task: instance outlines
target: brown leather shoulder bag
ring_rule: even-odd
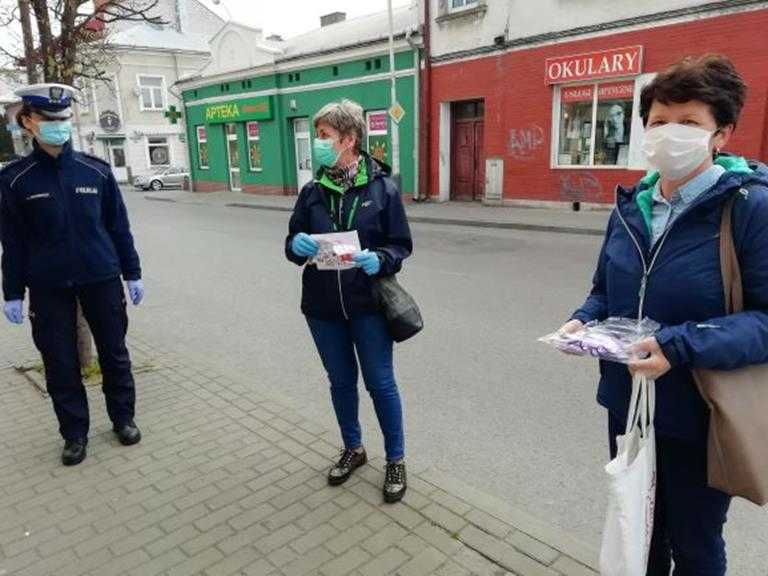
[[[734,496],[742,497],[761,506],[768,503],[768,364],[760,364],[727,371],[707,369],[693,369],[693,374],[700,392],[710,409],[710,418],[708,442],[708,481],[710,486]],[[720,235],[720,258],[727,314],[743,311],[743,290],[741,274],[732,232],[732,211],[737,194],[727,201],[723,212]]]

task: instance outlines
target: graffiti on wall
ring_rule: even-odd
[[[523,128],[514,128],[509,131],[508,148],[509,155],[516,160],[524,161],[532,159],[537,153],[543,149],[546,143],[545,134],[543,128],[535,123]]]
[[[560,196],[561,200],[569,202],[601,202],[603,195],[603,188],[601,183],[595,175],[591,173],[586,172],[584,173],[561,174],[560,179]]]

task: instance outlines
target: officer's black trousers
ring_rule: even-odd
[[[30,288],[30,314],[35,345],[42,354],[46,375],[47,390],[52,399],[63,439],[74,439],[88,436],[89,418],[87,395],[82,382],[77,346],[76,309],[79,301],[94,338],[103,379],[103,387],[108,415],[115,425],[124,424],[134,417],[135,391],[129,355],[125,342],[128,322],[124,292],[119,277],[109,281],[71,288]]]

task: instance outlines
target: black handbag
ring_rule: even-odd
[[[395,342],[402,342],[412,337],[422,330],[424,325],[420,310],[412,296],[400,285],[395,275],[374,278],[372,286],[373,296],[378,303],[386,319],[390,334]]]

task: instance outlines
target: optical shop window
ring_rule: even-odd
[[[554,136],[553,163],[554,167],[644,168],[640,152],[642,144],[643,128],[639,115],[639,95],[643,87],[654,78],[654,74],[646,74],[635,79],[591,84],[559,86],[555,88],[555,120],[556,132]]]

